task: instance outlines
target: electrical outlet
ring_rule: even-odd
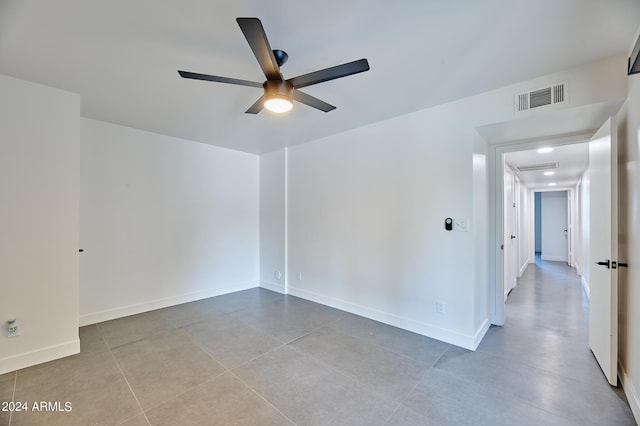
[[[445,312],[445,306],[444,302],[440,301],[436,301],[436,312],[439,314],[444,314]]]
[[[302,281],[302,272],[298,272],[297,275],[297,279],[298,281]]]
[[[7,321],[7,332],[6,337],[10,338],[13,337],[19,336],[20,332],[17,320],[13,319],[15,320],[11,320]]]

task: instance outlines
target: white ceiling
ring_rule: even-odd
[[[557,169],[551,170],[529,171],[516,171],[522,182],[527,186],[534,189],[541,190],[565,189],[575,185],[587,167],[589,162],[589,150],[587,141],[570,145],[554,146],[553,151],[546,153],[540,153],[535,150],[531,150],[508,153],[505,156],[505,162],[515,168],[520,167],[551,163],[558,163]],[[555,174],[551,176],[543,175],[547,171],[551,171]],[[550,187],[549,183],[555,183],[556,185]]]
[[[508,0],[404,1],[325,0],[320,2],[241,0],[231,2],[195,0],[119,0],[105,1],[73,0],[0,0],[0,73],[80,93],[83,116],[160,133],[249,152],[260,153],[303,142],[604,58],[627,52],[640,22],[640,0],[559,0],[512,1]],[[306,92],[338,107],[326,114],[297,103],[291,113],[278,117],[264,111],[256,116],[243,113],[261,94],[260,89],[180,79],[177,69],[263,82],[261,71],[234,18],[240,16],[255,16],[261,18],[272,47],[288,51],[290,61],[282,68],[286,78],[365,57],[372,67],[369,72],[308,87]]]

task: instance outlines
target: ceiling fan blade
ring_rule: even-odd
[[[288,79],[296,89],[331,80],[359,73],[367,71],[370,69],[367,59],[361,59],[356,61],[355,61],[313,72]]]
[[[264,100],[264,96],[262,96],[244,113],[253,114],[258,114],[263,108]]]
[[[184,71],[178,71],[181,77],[189,79],[201,80],[208,81],[224,83],[246,86],[262,88],[263,87],[262,83],[255,82],[244,80],[211,75],[195,73]]]
[[[336,107],[325,102],[319,99],[298,90],[293,90],[292,94],[292,98],[297,101],[322,111],[327,112],[334,110]]]
[[[282,76],[273,53],[261,22],[258,18],[240,18],[239,16],[236,20],[253,52],[259,64],[268,80],[282,80]]]

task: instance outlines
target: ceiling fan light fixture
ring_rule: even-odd
[[[264,106],[267,110],[277,113],[282,113],[287,112],[291,110],[293,105],[291,99],[285,96],[281,95],[277,95],[270,98],[265,99]]]
[[[283,113],[291,110],[293,106],[292,94],[293,86],[289,81],[266,81],[263,86],[264,88],[264,107],[268,110],[277,113]]]

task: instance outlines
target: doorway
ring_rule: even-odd
[[[570,196],[569,191],[536,191],[534,196],[535,202],[535,253],[540,255],[541,260],[547,261],[564,262],[571,266],[570,255],[570,240],[573,234],[571,227],[570,213],[572,209],[570,205]]]
[[[490,244],[496,248],[489,251],[490,261],[493,266],[490,271],[490,282],[494,283],[491,290],[491,319],[493,324],[503,325],[505,318],[504,303],[505,289],[509,289],[509,285],[505,283],[505,278],[512,282],[513,277],[505,275],[512,268],[508,263],[515,259],[515,278],[523,272],[527,265],[535,262],[535,209],[534,196],[535,192],[563,191],[572,200],[565,203],[568,207],[573,201],[576,187],[581,174],[588,164],[588,141],[593,134],[592,130],[587,132],[552,138],[544,138],[489,146],[489,176],[492,189],[489,194],[491,223]],[[529,157],[531,151],[536,151],[542,148],[554,147],[556,152],[579,145],[586,149],[586,155],[582,160],[584,164],[578,175],[562,180],[563,175],[555,164],[541,156],[531,161],[537,166],[529,169],[510,166],[505,162],[506,154],[521,154]],[[506,233],[508,217],[513,217],[505,207],[508,203],[505,199],[505,175],[509,166],[519,175],[520,197],[516,198],[521,208],[516,208],[516,217],[520,222],[519,230],[520,236]],[[550,170],[555,173],[543,186],[533,187],[527,180],[527,174],[521,171],[525,170],[542,175]],[[511,239],[511,235],[515,236],[515,240],[519,240],[517,258],[515,254],[515,247],[510,253],[504,249]],[[575,223],[575,208],[567,209],[567,224]],[[567,229],[566,241],[569,241],[569,251],[571,237],[569,225],[561,230]],[[571,162],[582,156],[572,156],[561,163]],[[570,256],[566,254],[567,263],[571,263]]]

